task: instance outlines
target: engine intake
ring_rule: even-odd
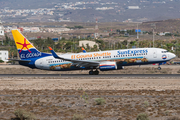
[[[99,65],[99,69],[102,71],[114,70],[118,69],[117,68],[116,62],[104,62]]]

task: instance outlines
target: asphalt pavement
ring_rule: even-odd
[[[56,77],[61,78],[65,77],[76,78],[80,77],[85,78],[93,77],[100,78],[180,78],[180,74],[101,74],[97,75],[81,74],[0,74],[0,78],[7,77],[42,77],[51,78]]]

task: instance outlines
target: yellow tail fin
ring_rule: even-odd
[[[17,48],[18,52],[21,53],[23,51],[27,51],[31,53],[30,49],[35,48],[21,33],[17,30],[12,30],[12,34]]]

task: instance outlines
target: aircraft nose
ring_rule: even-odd
[[[177,56],[173,53],[171,53],[172,58],[175,58]]]

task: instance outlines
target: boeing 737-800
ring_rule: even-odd
[[[157,63],[161,64],[174,58],[175,58],[176,55],[167,51],[167,50],[159,48],[144,48],[126,49],[114,50],[104,51],[94,52],[74,53],[61,55],[57,55],[49,46],[49,48],[52,54],[40,52],[17,30],[12,30],[12,32],[20,58],[19,60],[11,59],[9,60],[11,60],[19,61],[19,64],[25,66],[32,68],[34,68],[46,70],[63,71],[78,70],[90,70],[88,75],[98,75],[99,71],[98,70],[102,71],[113,70],[123,69],[123,66],[140,65]],[[160,67],[159,65],[159,69],[161,69]],[[95,69],[95,71],[92,70]]]

